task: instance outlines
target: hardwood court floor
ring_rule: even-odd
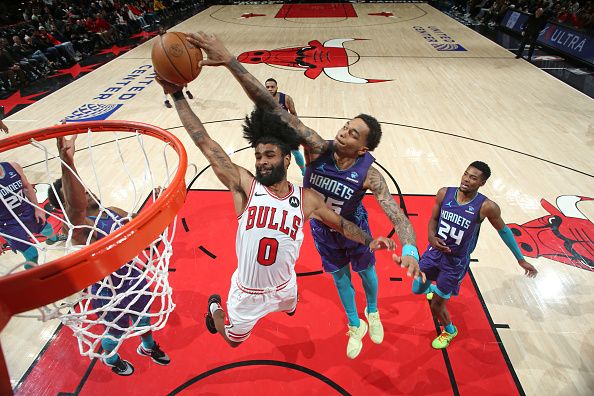
[[[258,79],[277,78],[280,90],[293,96],[302,121],[330,139],[346,120],[361,112],[372,114],[382,123],[384,135],[375,155],[388,177],[393,177],[404,194],[431,195],[444,185],[456,186],[467,164],[478,159],[489,163],[494,174],[481,191],[501,205],[504,221],[521,225],[542,217],[545,224],[555,214],[569,227],[554,231],[544,226],[537,254],[547,250],[561,254],[530,259],[541,271],[535,280],[526,279],[494,230],[486,224],[474,255],[473,276],[494,323],[502,325],[496,330],[525,394],[591,394],[594,390],[594,360],[592,271],[567,264],[571,258],[592,260],[594,201],[580,200],[578,210],[567,208],[559,196],[594,198],[594,136],[592,100],[526,62],[517,62],[511,53],[425,4],[353,4],[357,17],[308,18],[299,16],[274,18],[283,5],[261,5],[213,6],[174,28],[183,31],[207,30],[220,36],[232,52],[246,61],[255,58],[254,51],[270,51],[266,63],[244,64]],[[201,170],[207,163],[184,133],[175,111],[163,107],[161,89],[149,79],[151,40],[10,117],[16,124],[14,133],[53,124],[88,104],[122,105],[108,118],[144,121],[172,130],[184,141],[192,162]],[[189,86],[196,98],[190,102],[215,137],[229,153],[247,146],[240,136],[240,120],[253,106],[224,68],[208,68]],[[15,385],[53,333],[55,325],[13,319],[1,338]],[[38,154],[20,155],[6,153],[1,158],[20,161],[32,182],[42,182]],[[106,95],[135,70],[147,70],[133,81],[143,90],[125,92],[133,96]],[[113,177],[106,187],[107,196],[125,207],[126,198]],[[221,185],[208,170],[195,189],[223,189]],[[232,154],[233,160],[253,170],[253,156],[246,150]],[[454,343],[472,343],[473,332],[459,334]],[[462,305],[451,311],[453,320],[464,317]],[[290,179],[299,181],[297,169],[289,169]],[[385,331],[410,331],[388,326]],[[98,364],[93,370],[107,370]],[[96,149],[110,150],[109,144]]]

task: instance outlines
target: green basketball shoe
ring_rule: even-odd
[[[457,336],[458,332],[457,328],[456,328],[454,333],[448,333],[447,331],[443,330],[441,334],[436,338],[434,339],[432,343],[432,347],[435,349],[442,349],[448,347],[453,338]]]

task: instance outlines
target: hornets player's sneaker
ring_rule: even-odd
[[[432,343],[432,347],[435,349],[442,349],[446,348],[450,344],[453,339],[453,338],[457,336],[458,332],[457,328],[456,328],[454,333],[448,333],[447,331],[443,330],[441,334],[436,338],[434,339]]]
[[[134,368],[131,364],[131,363],[127,361],[120,358],[114,363],[112,364],[107,363],[107,361],[103,359],[103,363],[110,367],[115,374],[122,376],[129,376],[133,374],[134,372]]]
[[[222,306],[221,296],[214,294],[208,298],[207,312],[205,316],[205,320],[206,326],[208,330],[211,334],[216,334],[217,330],[215,324],[214,319],[211,313],[210,308],[211,304],[214,303],[219,304],[217,305]]]
[[[350,330],[346,333],[349,337],[349,340],[347,344],[347,358],[353,359],[357,357],[361,351],[362,347],[362,339],[366,334],[368,330],[368,326],[366,322],[360,319],[360,327],[348,326]]]
[[[432,292],[426,294],[426,299],[430,301],[433,299],[434,293]]]
[[[384,338],[384,331],[383,326],[381,322],[379,312],[372,313],[368,313],[367,309],[366,307],[364,312],[367,319],[369,323],[369,334],[372,341],[376,344],[381,344]]]
[[[48,245],[53,245],[59,242],[63,242],[68,240],[67,235],[63,234],[56,234],[55,237],[51,238],[47,238],[45,242]]]
[[[146,356],[150,357],[156,363],[160,365],[167,365],[170,363],[170,359],[168,355],[160,349],[160,347],[155,341],[155,343],[152,349],[148,349],[143,346],[141,342],[137,349],[137,353],[142,356]]]

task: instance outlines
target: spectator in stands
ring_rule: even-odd
[[[117,41],[116,38],[116,34],[114,29],[107,20],[102,17],[101,13],[96,13],[94,23],[95,33],[101,37],[104,42],[109,45],[113,44]]]
[[[125,5],[128,11],[128,15],[129,19],[138,23],[141,29],[147,29],[149,26],[146,21],[144,17],[144,12],[134,5],[126,3]]]
[[[44,26],[39,26],[38,35],[41,41],[44,41],[48,43],[58,50],[60,54],[68,60],[76,62],[80,59],[76,53],[73,46],[72,42],[62,42],[53,35],[47,32]]]
[[[30,45],[25,43],[21,39],[17,34],[12,37],[13,41],[13,47],[15,51],[23,57],[30,58],[34,59],[38,61],[41,67],[45,69],[46,74],[52,70],[53,66],[49,59],[44,55],[42,51],[33,49]]]

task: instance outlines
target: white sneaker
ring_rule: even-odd
[[[366,334],[368,330],[368,326],[366,322],[360,319],[360,327],[348,326],[349,330],[346,334],[350,337],[347,346],[347,357],[351,359],[356,358],[359,354],[362,348],[362,339]]]
[[[379,312],[372,313],[368,313],[366,307],[364,312],[367,319],[369,323],[369,334],[372,341],[376,344],[381,344],[384,338],[384,331],[383,326],[381,322]]]

